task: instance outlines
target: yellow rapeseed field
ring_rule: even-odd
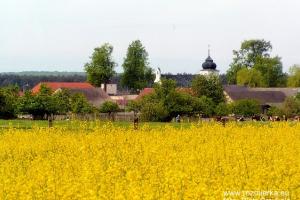
[[[116,127],[110,123],[89,128],[84,123],[76,129],[58,127],[54,128],[43,128],[21,129],[9,128],[0,130],[0,199],[149,199],[241,199],[247,197],[267,196],[273,199],[300,199],[300,124],[294,124],[282,122],[266,124],[242,124],[230,123],[225,126],[215,123],[194,124],[189,128],[175,128],[169,125],[153,127],[145,125],[138,130],[126,127]]]

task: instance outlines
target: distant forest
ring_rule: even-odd
[[[83,72],[36,72],[28,72],[6,73],[0,73],[0,87],[11,85],[18,85],[21,89],[25,87],[32,88],[40,82],[86,82],[86,74]],[[162,74],[162,77],[165,78],[172,79],[176,81],[178,87],[189,87],[193,78],[196,75],[189,74],[183,73],[185,74]],[[120,86],[120,74],[115,75],[110,82],[118,84],[118,88],[121,89]],[[223,84],[227,84],[226,83],[225,75],[221,75],[220,77]]]

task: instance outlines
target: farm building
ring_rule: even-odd
[[[101,88],[97,88],[88,83],[76,82],[42,82],[38,84],[31,90],[34,94],[39,92],[41,85],[45,85],[50,88],[53,92],[57,92],[63,89],[67,89],[69,90],[71,94],[80,93],[84,95],[91,104],[97,107],[99,107],[103,102],[112,100],[108,94],[103,90]]]
[[[295,96],[299,91],[300,93],[300,88],[250,88],[245,86],[229,85],[225,85],[224,88],[224,93],[228,103],[243,99],[254,99],[258,101],[262,106],[279,106],[283,103],[286,98],[290,96]]]
[[[229,85],[225,85],[223,86],[224,90],[224,94],[226,98],[227,103],[230,103],[238,100],[247,99],[253,99],[258,101],[261,105],[264,110],[269,108],[271,106],[281,106],[285,99],[290,96],[295,96],[299,91],[300,93],[300,88],[250,88],[245,86]],[[154,92],[154,88],[145,88],[145,89],[141,91],[137,99],[139,99],[146,95],[150,94]],[[176,90],[180,92],[188,93],[192,95],[192,93],[191,88],[177,88]]]

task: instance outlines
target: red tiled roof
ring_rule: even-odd
[[[154,88],[144,88],[137,97],[136,99],[139,99],[154,92]]]
[[[50,88],[51,90],[56,91],[56,90],[61,88],[66,89],[87,89],[94,88],[91,84],[87,83],[79,82],[41,82],[32,89],[33,94],[34,93],[38,93],[42,84],[43,84]]]

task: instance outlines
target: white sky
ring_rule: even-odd
[[[273,46],[273,55],[279,55],[282,59],[285,72],[292,65],[300,62],[300,0],[180,0],[60,0],[0,0],[0,72],[7,71],[26,71],[30,70],[43,71],[82,71],[84,63],[89,62],[89,56],[93,53],[93,48],[107,42],[111,43],[114,47],[113,57],[118,64],[117,71],[122,71],[121,65],[129,43],[136,39],[140,39],[148,51],[150,64],[152,68],[160,67],[163,73],[169,72],[174,73],[195,73],[201,69],[201,64],[207,56],[207,45],[211,45],[211,54],[220,71],[225,73],[232,59],[232,50],[240,48],[241,40],[263,38],[272,42]]]

